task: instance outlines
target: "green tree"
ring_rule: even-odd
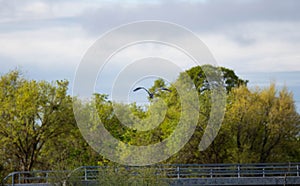
[[[213,92],[212,87],[224,87],[228,94],[234,87],[238,87],[242,85],[246,85],[248,81],[240,79],[232,70],[222,67],[216,67],[209,65],[203,65],[194,67],[186,71],[186,72],[192,80],[198,92],[199,102],[200,106],[199,111],[199,117],[198,124],[195,131],[193,135],[187,144],[174,156],[167,161],[174,163],[216,163],[224,161],[225,158],[226,160],[227,152],[219,147],[226,147],[226,140],[227,135],[224,133],[219,133],[217,137],[208,148],[204,151],[199,151],[199,144],[202,137],[205,129],[210,118],[212,102],[212,96]],[[183,79],[182,74],[180,74],[178,80]],[[177,101],[179,105],[181,103]],[[179,111],[176,112],[180,113]]]
[[[232,137],[232,148],[228,150],[232,153],[231,161],[243,163],[248,162],[271,162],[292,161],[299,160],[299,147],[298,139],[300,131],[299,127],[300,123],[299,115],[296,111],[292,93],[291,93],[285,88],[284,88],[278,92],[274,83],[270,87],[262,89],[258,89],[251,91],[246,87],[237,88],[232,91],[229,97],[229,102],[225,119],[225,126],[231,128],[231,132],[227,135]]]
[[[23,77],[19,71],[12,71],[7,74],[3,75],[0,80],[0,145],[1,143],[0,153],[1,161],[5,170],[10,171],[22,170],[25,171],[32,170],[35,168],[40,168],[44,164],[40,155],[41,151],[45,148],[46,143],[50,140],[60,138],[62,134],[67,133],[75,127],[75,122],[72,110],[72,98],[67,95],[67,91],[68,81],[58,81],[54,83],[50,83],[43,81],[28,80]]]
[[[185,72],[190,76],[199,92],[200,92],[211,89],[210,88],[211,85],[212,87],[214,83],[219,83],[214,81],[215,79],[213,78],[218,77],[222,78],[220,79],[216,79],[217,81],[221,81],[225,87],[228,93],[233,87],[238,87],[242,85],[247,85],[248,81],[249,80],[244,80],[239,78],[235,73],[233,70],[223,67],[216,67],[209,65],[202,65],[204,66],[199,66],[193,67]],[[221,76],[219,76],[215,73],[218,73],[221,72]],[[210,78],[209,80],[207,79]]]
[[[150,109],[154,108],[159,111],[156,113],[164,113],[165,117],[157,127],[153,130],[145,132],[133,131],[128,130],[124,134],[124,138],[128,143],[136,145],[146,145],[160,142],[169,137],[174,131],[178,123],[182,113],[182,99],[178,93],[177,88],[179,87],[185,91],[185,96],[186,98],[193,95],[188,95],[190,91],[193,87],[188,86],[191,79],[198,93],[199,101],[200,103],[198,124],[194,133],[186,145],[175,155],[165,162],[168,163],[214,163],[223,161],[226,158],[227,152],[220,153],[220,145],[225,146],[227,134],[222,134],[219,138],[222,136],[223,140],[214,141],[210,148],[204,152],[200,152],[198,147],[209,119],[211,111],[211,104],[212,86],[220,86],[224,85],[227,91],[230,92],[232,88],[247,84],[247,81],[240,79],[232,70],[221,67],[215,67],[208,65],[194,67],[180,74],[177,80],[167,87],[172,92],[158,92],[155,99],[151,99],[148,110],[137,109],[134,105],[131,110],[137,116],[144,120],[148,117],[155,117],[155,114],[151,113]],[[153,88],[152,86],[149,91],[153,91],[160,87],[166,87],[166,83],[161,79],[159,79],[154,82]],[[157,99],[164,103],[167,108],[165,113],[158,107],[159,103]],[[190,97],[190,105],[195,107],[197,111],[197,104],[192,101],[193,97]],[[127,112],[122,112],[126,116],[130,115],[130,109],[127,109]],[[169,144],[168,148],[172,148],[174,144]],[[180,136],[182,134],[176,134]],[[177,143],[175,140],[173,143]],[[146,121],[151,122],[150,120]]]

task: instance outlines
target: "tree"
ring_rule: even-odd
[[[228,93],[232,88],[247,84],[247,81],[240,79],[233,71],[226,68],[216,67],[206,65],[194,67],[180,74],[177,80],[168,87],[172,92],[159,92],[156,96],[156,100],[150,100],[150,104],[147,110],[138,109],[135,105],[131,109],[132,113],[131,114],[129,109],[120,113],[125,114],[125,118],[134,113],[141,118],[145,120],[141,124],[146,121],[154,123],[152,121],[144,119],[148,117],[156,118],[157,116],[150,111],[152,107],[159,113],[164,113],[165,117],[157,127],[153,130],[145,132],[133,131],[128,131],[124,134],[124,138],[128,143],[136,145],[145,145],[158,143],[169,137],[175,130],[182,115],[182,98],[179,94],[177,88],[183,89],[186,100],[189,100],[189,105],[196,110],[198,109],[196,103],[198,101],[191,101],[193,98],[190,90],[195,88],[198,93],[199,103],[200,103],[199,114],[199,119],[194,133],[186,145],[175,155],[165,162],[172,163],[212,163],[224,161],[226,152],[220,153],[219,146],[226,144],[226,134],[222,135],[223,140],[215,141],[212,144],[205,152],[199,152],[199,146],[200,140],[208,123],[211,111],[211,103],[212,87],[224,85]],[[149,90],[153,91],[160,87],[166,87],[166,83],[161,79],[157,79],[154,84]],[[168,108],[163,112],[162,107],[158,107],[159,103],[158,100]],[[177,141],[173,141],[172,144],[168,144],[169,148],[173,148]],[[192,80],[193,86],[190,86],[190,80]],[[189,109],[190,114],[194,112]],[[179,139],[181,134],[177,134]]]
[[[96,143],[99,152],[105,142],[99,143],[99,123],[95,117],[91,117],[92,112],[96,112],[109,133],[100,135],[111,135],[118,140],[124,143],[114,144],[109,148],[118,149],[125,143],[136,146],[144,146],[159,143],[170,137],[177,128],[182,116],[183,111],[186,116],[183,123],[193,123],[189,119],[194,117],[194,110],[186,110],[182,108],[183,102],[200,113],[194,133],[191,138],[181,150],[163,163],[217,163],[232,162],[236,163],[300,161],[300,117],[296,111],[292,93],[286,87],[278,91],[273,83],[269,88],[258,89],[249,89],[246,81],[239,78],[232,70],[221,67],[215,67],[207,65],[192,68],[180,74],[177,80],[168,86],[162,79],[158,79],[150,90],[154,90],[161,86],[166,87],[172,91],[158,91],[154,99],[149,99],[150,103],[146,108],[133,104],[114,103],[108,100],[106,95],[95,94],[92,100],[85,102],[78,101],[67,94],[68,81],[58,81],[51,83],[43,81],[28,80],[23,77],[20,71],[12,71],[0,77],[0,172],[2,177],[12,171],[40,169],[70,169],[83,165],[102,165],[109,162],[91,148],[81,135],[82,130],[85,138],[90,139],[89,143]],[[221,129],[212,144],[204,151],[199,151],[198,145],[207,126],[212,108],[212,98],[213,88],[217,85],[224,85],[227,94],[226,115]],[[182,134],[176,132],[176,138],[165,145],[165,151],[172,149],[181,141]],[[74,103],[79,117],[86,129],[78,130],[72,108]],[[129,152],[118,153],[125,160],[132,158]],[[184,90],[184,99],[180,94],[180,88]],[[189,77],[193,82],[193,86],[188,83]],[[196,101],[192,90],[196,89]],[[158,155],[165,152],[154,152]],[[141,161],[146,158],[152,157],[141,157]],[[143,131],[143,127],[150,130]],[[196,103],[199,101],[199,110]]]
[[[217,79],[217,81],[221,80],[227,91],[227,92],[231,91],[232,88],[241,86],[242,85],[247,85],[248,81],[249,80],[244,80],[239,78],[235,73],[233,70],[223,67],[216,67],[209,65],[202,65],[204,66],[199,66],[193,67],[185,72],[190,76],[199,92],[206,91],[204,90],[209,90],[210,88],[214,83],[213,75],[219,75],[215,73],[217,73],[221,72],[221,76],[219,77],[222,79]],[[210,78],[210,82],[209,83],[208,78]]]
[[[0,80],[0,142],[1,146],[0,151],[4,168],[9,171],[18,170],[27,171],[32,170],[36,167],[42,167],[43,162],[40,154],[49,140],[61,137],[62,134],[66,135],[72,128],[76,127],[72,109],[72,98],[67,95],[67,91],[68,81],[57,81],[54,83],[50,83],[43,81],[28,80],[23,77],[20,71],[12,71],[7,74],[3,75]]]
[[[223,133],[219,133],[217,137],[207,149],[203,152],[199,151],[199,144],[202,137],[207,126],[208,122],[210,118],[212,102],[213,86],[218,87],[224,86],[228,94],[234,87],[238,87],[242,85],[246,85],[248,81],[240,79],[232,70],[222,67],[216,67],[209,65],[203,65],[194,67],[186,71],[186,72],[192,80],[198,92],[199,102],[200,103],[198,124],[195,131],[193,135],[187,144],[180,150],[178,154],[169,159],[170,162],[175,163],[217,163],[221,162],[226,158],[227,152],[219,147],[226,146],[227,141],[225,140],[227,135]],[[183,73],[179,75],[178,80],[183,79]]]
[[[300,131],[299,129],[300,121],[299,115],[296,111],[293,99],[292,93],[288,92],[287,88],[284,88],[278,92],[274,84],[273,84],[268,88],[262,89],[258,89],[251,91],[246,87],[240,87],[235,89],[230,93],[224,125],[232,130],[227,136],[231,136],[232,146],[228,149],[232,155],[230,161],[241,163],[258,162],[271,162],[292,161],[298,158],[296,155],[300,148],[297,138],[298,138]]]
[[[66,132],[62,134],[56,138],[52,138],[47,141],[44,146],[40,153],[40,161],[44,163],[38,167],[41,170],[72,170],[78,167],[83,166],[94,166],[98,165],[102,160],[103,162],[103,157],[95,151],[92,148],[85,140],[82,136],[79,129],[77,127],[73,127]]]

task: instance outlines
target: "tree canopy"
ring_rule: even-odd
[[[243,163],[266,162],[281,162],[300,161],[300,117],[296,110],[293,95],[286,87],[279,90],[274,83],[264,88],[247,88],[247,80],[240,79],[233,70],[222,67],[214,67],[205,65],[192,68],[180,74],[177,80],[168,85],[161,79],[156,80],[150,90],[154,90],[160,87],[166,87],[172,91],[159,91],[154,99],[149,99],[150,104],[145,108],[134,103],[130,104],[115,103],[108,99],[106,95],[98,94],[94,95],[92,102],[81,102],[78,106],[82,111],[94,105],[106,129],[117,139],[131,145],[142,146],[158,143],[170,137],[176,128],[180,119],[182,110],[182,100],[176,87],[180,81],[185,81],[183,73],[186,73],[193,82],[198,95],[199,107],[199,115],[194,133],[180,151],[161,163]],[[20,71],[12,71],[0,77],[0,178],[12,171],[47,169],[71,169],[77,166],[88,165],[103,165],[110,162],[93,150],[83,138],[77,126],[72,107],[76,98],[67,94],[68,81],[62,80],[54,82],[39,81],[26,79]],[[211,113],[212,97],[212,87],[217,80],[208,78],[213,74],[215,68],[223,75],[220,76],[226,92],[226,111],[222,126],[216,138],[208,148],[203,151],[199,151],[198,145],[206,127]],[[140,131],[138,125],[147,127],[154,123],[159,123],[155,127],[145,131]],[[177,141],[167,144],[166,148],[172,148]],[[124,121],[129,123],[133,122],[132,128],[124,125]],[[131,158],[124,152],[122,158]],[[186,86],[184,89],[188,90],[192,87]],[[189,90],[185,99],[189,98]],[[193,101],[188,103],[193,106]]]

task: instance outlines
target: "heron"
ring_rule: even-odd
[[[142,89],[146,91],[148,94],[150,99],[152,99],[154,96],[155,92],[159,91],[160,90],[171,92],[172,92],[172,91],[164,87],[161,87],[157,89],[153,92],[151,92],[147,89],[143,87],[138,87],[133,90],[135,92]]]

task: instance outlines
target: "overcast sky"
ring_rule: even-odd
[[[66,79],[72,82],[77,67],[88,48],[103,34],[113,28],[133,21],[150,20],[158,20],[167,21],[181,25],[195,33],[208,47],[216,59],[218,64],[232,69],[243,78],[249,79],[252,84],[263,85],[273,81],[290,86],[296,97],[300,97],[297,91],[300,87],[300,1],[296,0],[203,0],[177,1],[143,1],[133,0],[123,1],[113,0],[109,1],[93,0],[80,1],[76,0],[0,0],[0,62],[1,66],[0,73],[3,74],[12,69],[19,68],[30,78],[49,80]],[[146,46],[129,50],[126,55],[133,53],[152,52],[161,48],[155,49]],[[261,76],[256,76],[257,72]]]

